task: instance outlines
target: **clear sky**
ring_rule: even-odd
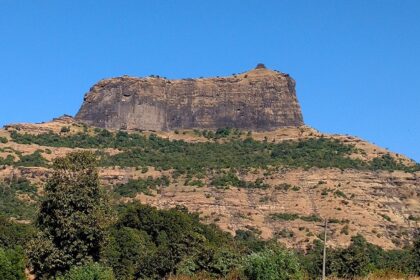
[[[330,0],[248,1],[244,0],[174,1],[98,1],[94,0],[46,1],[0,0],[0,125],[16,122],[35,122],[46,121],[65,113],[74,115],[83,101],[83,96],[95,82],[103,78],[122,75],[143,76],[153,74],[174,78],[229,75],[250,69],[260,62],[265,63],[267,67],[289,73],[297,82],[297,94],[302,107],[305,123],[323,132],[349,134],[357,136],[420,161],[420,0]]]

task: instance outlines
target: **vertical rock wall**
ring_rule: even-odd
[[[230,127],[253,130],[270,130],[282,127],[304,125],[300,107],[296,97],[294,80],[286,74],[269,70],[260,65],[256,69],[237,75],[221,78],[168,80],[163,78],[151,77],[143,78],[121,77],[103,80],[93,86],[85,96],[83,104],[76,116],[77,120],[99,127],[115,129],[146,130],[168,130],[192,128],[211,129],[226,127]]]

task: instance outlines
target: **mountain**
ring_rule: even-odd
[[[300,107],[297,100],[295,90],[295,82],[289,75],[267,69],[260,63],[255,69],[241,74],[220,78],[170,80],[156,76],[144,78],[136,78],[126,76],[103,80],[93,86],[85,96],[83,104],[76,116],[76,120],[99,127],[114,129],[146,130],[203,129],[215,129],[225,127],[258,130],[271,130],[282,127],[303,125],[303,121]]]
[[[0,197],[0,205],[9,216],[21,221],[32,220],[34,212],[33,207],[43,196],[43,185],[51,172],[51,161],[75,149],[93,150],[98,154],[102,186],[112,192],[112,199],[118,203],[138,201],[164,209],[184,204],[190,211],[198,212],[203,222],[218,224],[221,228],[234,234],[238,230],[250,230],[265,238],[275,238],[289,246],[304,248],[318,238],[322,232],[322,221],[327,217],[330,223],[329,244],[335,246],[347,246],[352,235],[360,233],[370,242],[388,249],[402,247],[409,242],[420,218],[420,169],[418,164],[404,156],[387,150],[352,136],[325,134],[304,125],[294,88],[294,81],[287,75],[260,67],[233,77],[174,81],[156,77],[140,78],[121,77],[102,81],[92,87],[76,117],[64,116],[45,123],[8,125],[0,130],[0,183],[9,193]]]

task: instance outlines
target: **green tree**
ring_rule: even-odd
[[[370,250],[369,244],[366,240],[362,235],[356,235],[351,238],[351,243],[348,248],[338,250],[332,253],[330,257],[330,261],[329,266],[332,273],[340,277],[351,278],[358,276],[365,276],[374,269],[374,264],[371,260],[371,256],[372,250]]]
[[[102,265],[97,263],[89,263],[81,266],[72,267],[65,275],[57,277],[56,280],[114,280],[115,278],[114,274],[111,268]]]
[[[80,152],[72,152],[65,157],[56,159],[53,165],[54,171],[52,176],[48,181],[45,188],[45,198],[41,205],[37,221],[37,226],[40,231],[37,237],[30,242],[28,255],[35,274],[40,278],[47,278],[55,275],[59,272],[67,271],[71,267],[81,265],[90,260],[99,261],[101,247],[105,239],[105,228],[107,224],[109,212],[104,198],[100,191],[95,155],[90,152],[82,151]]]
[[[30,224],[22,224],[16,223],[12,221],[8,218],[0,215],[0,247],[7,248],[12,248],[18,245],[23,246],[32,238],[36,235],[36,229]]]
[[[420,275],[420,228],[418,229],[417,229],[414,240],[412,252],[412,269],[415,274]]]
[[[25,261],[23,252],[20,247],[13,249],[5,249],[0,246],[0,279],[9,280],[25,280],[26,278],[24,273],[25,267]]]
[[[245,262],[244,269],[244,273],[247,278],[251,280],[294,280],[303,279],[303,274],[298,260],[295,254],[284,249],[278,248],[272,249],[268,248],[260,252],[249,255]]]
[[[138,204],[131,204],[126,206],[119,221],[114,225],[110,235],[109,241],[103,251],[103,257],[102,261],[113,269],[118,279],[166,279],[169,275],[182,274],[192,275],[203,271],[214,277],[223,277],[236,266],[240,257],[234,250],[235,246],[231,235],[222,231],[215,226],[201,224],[197,215],[188,213],[186,208],[179,207],[167,210],[159,210],[150,206]]]
[[[120,228],[111,230],[109,241],[103,250],[102,256],[103,260],[108,266],[112,267],[114,272],[116,273],[117,279],[134,279],[135,275],[142,266],[148,262],[148,258],[154,254],[155,246],[151,241],[149,236],[143,231],[127,227],[122,227]]]

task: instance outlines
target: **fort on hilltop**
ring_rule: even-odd
[[[303,119],[295,90],[295,82],[289,75],[268,69],[262,64],[258,64],[256,68],[247,72],[227,77],[171,80],[157,76],[141,78],[126,76],[102,80],[93,86],[85,96],[83,104],[76,116],[76,120],[95,126],[111,129],[146,130],[164,131],[179,129],[213,129],[227,127],[254,130],[272,130],[283,127],[294,127],[303,125]]]

